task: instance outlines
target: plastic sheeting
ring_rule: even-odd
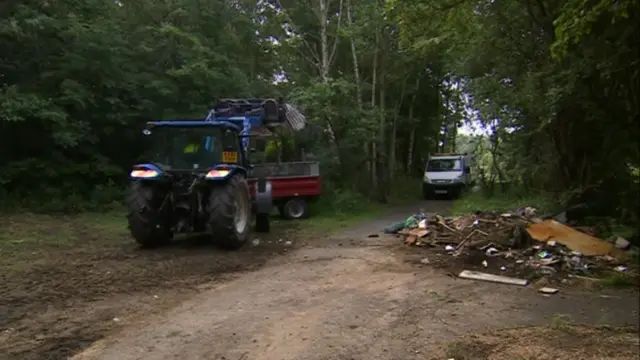
[[[296,131],[299,131],[305,128],[306,122],[306,117],[298,110],[293,106],[289,104],[285,104],[286,111],[285,115],[287,122],[292,129]]]

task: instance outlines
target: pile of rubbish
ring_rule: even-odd
[[[386,228],[384,232],[396,234],[403,239],[405,243],[412,246],[439,248],[454,259],[472,255],[479,260],[478,268],[492,268],[491,264],[502,272],[519,274],[527,273],[529,278],[552,275],[561,273],[587,277],[606,271],[628,272],[627,264],[631,258],[629,241],[620,237],[611,241],[604,241],[594,236],[593,229],[582,227],[571,227],[563,223],[561,218],[551,218],[545,219],[538,217],[536,208],[526,207],[514,212],[500,214],[478,213],[455,217],[445,217],[435,214],[427,214],[422,210],[402,222],[394,224]]]

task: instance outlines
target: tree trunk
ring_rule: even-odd
[[[379,143],[378,166],[379,201],[383,203],[387,203],[387,196],[389,191],[388,166],[388,156],[385,156],[382,152],[385,148],[385,129],[386,125],[385,108],[385,81],[384,72],[382,72],[380,79],[379,103],[380,113]]]
[[[356,100],[359,110],[362,111],[363,109],[363,103],[361,89],[361,83],[358,57],[355,42],[352,36],[350,40],[350,47],[352,56],[354,76],[355,81],[356,93]],[[365,142],[363,145],[364,152],[366,160],[366,168],[367,172],[371,172],[371,162],[368,155],[369,151],[368,144]],[[351,0],[347,0],[347,18],[348,26],[351,27],[353,26],[352,10],[351,5]]]
[[[328,82],[329,68],[329,55],[328,32],[328,0],[318,0],[320,9],[319,14],[320,36],[321,54],[321,58],[320,75],[322,80],[326,83]]]
[[[416,83],[413,96],[412,97],[409,110],[409,121],[411,125],[411,129],[410,133],[407,163],[406,171],[409,175],[412,171],[414,148],[416,125],[414,121],[414,107],[417,96],[418,91],[420,84],[420,77],[416,77]]]
[[[357,94],[356,99],[358,107],[361,111],[363,108],[363,103],[361,95],[361,84],[358,58],[354,38],[353,40],[353,36],[350,40],[350,47],[352,55],[355,84]],[[352,11],[351,4],[351,0],[347,0],[347,19],[349,27],[353,26]]]
[[[372,74],[371,104],[371,108],[374,109],[375,107],[377,84],[378,62],[378,34],[376,31],[375,42],[375,49],[373,57]],[[370,143],[371,163],[371,188],[373,192],[378,191],[377,162],[377,152],[376,141],[375,136],[371,136],[374,137]]]
[[[397,124],[398,118],[402,105],[404,101],[406,86],[407,78],[405,78],[403,82],[400,96],[397,102],[392,121],[392,127],[389,142],[388,169],[388,178],[390,183],[392,183],[396,166],[396,148]]]
[[[410,133],[408,149],[408,153],[407,162],[406,173],[411,175],[412,171],[413,162],[414,150],[415,134],[416,128],[413,124]],[[410,117],[412,117],[413,113],[413,109],[410,109]]]

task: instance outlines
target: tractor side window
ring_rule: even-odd
[[[225,130],[223,133],[222,139],[222,143],[223,151],[238,151],[238,138],[236,133],[230,130]]]

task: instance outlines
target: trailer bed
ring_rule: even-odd
[[[258,178],[267,178],[271,184],[273,203],[278,209],[281,215],[286,219],[298,219],[307,217],[309,213],[308,203],[313,202],[321,193],[321,178],[319,174],[319,164],[316,162],[291,162],[287,163],[278,163],[262,164],[254,166],[249,175],[248,181],[252,197],[255,197],[255,188]]]
[[[283,198],[296,197],[301,197],[310,198],[319,196],[321,192],[321,179],[319,173],[319,164],[316,162],[290,162],[286,163],[270,163],[255,165],[249,175],[248,180],[252,195],[255,193],[255,183],[258,177],[264,177],[271,181],[272,188],[272,195],[274,200]]]

